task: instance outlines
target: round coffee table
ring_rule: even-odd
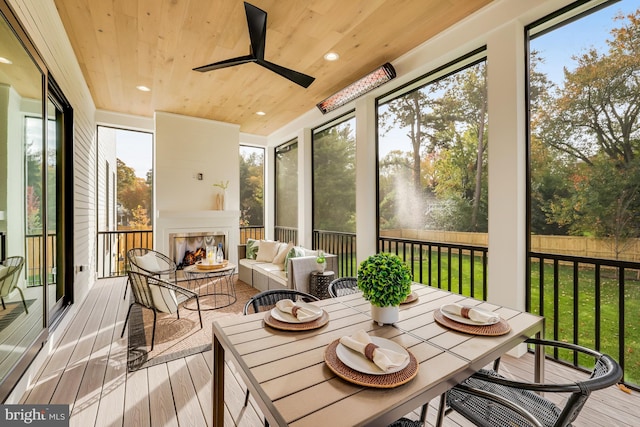
[[[188,288],[199,295],[200,310],[213,310],[223,308],[234,304],[237,300],[236,296],[235,285],[233,278],[236,268],[236,264],[228,263],[226,267],[212,270],[203,270],[194,265],[183,268],[184,275],[188,282]],[[197,306],[195,301],[190,301],[185,305],[185,309],[196,310]]]

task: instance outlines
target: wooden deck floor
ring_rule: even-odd
[[[46,404],[70,404],[71,425],[80,427],[95,426],[181,426],[205,427],[211,425],[211,352],[201,353],[131,373],[126,371],[126,358],[127,334],[119,338],[129,302],[122,300],[125,279],[105,279],[99,281],[89,294],[70,326],[22,399],[21,403]],[[640,400],[638,393],[627,394],[615,387],[592,394],[574,426],[640,426],[640,415],[637,410]],[[252,400],[247,408],[243,408],[244,386],[233,373],[233,364],[227,364],[227,382],[225,389],[227,411],[225,426],[261,426],[262,416]],[[530,379],[533,363],[532,358],[526,356],[520,359],[504,357],[501,370],[516,377]],[[575,371],[552,362],[546,362],[546,380],[575,378]],[[447,426],[470,425],[457,414],[452,414],[444,421]],[[433,399],[428,414],[428,422],[431,426],[435,422],[437,399]],[[417,420],[417,413],[407,414]]]

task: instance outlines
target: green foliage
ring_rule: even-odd
[[[122,225],[127,225],[135,229],[147,229],[150,225],[150,219],[147,213],[153,211],[152,200],[152,173],[148,172],[146,178],[138,178],[135,174],[135,170],[127,165],[121,160],[117,158],[117,202],[121,205],[124,215],[121,219]]]
[[[240,204],[241,216],[240,220],[241,226],[260,226],[264,225],[264,148],[240,147]]]
[[[358,269],[357,278],[358,288],[363,291],[363,297],[378,307],[394,306],[399,305],[411,293],[412,273],[408,266],[396,255],[385,253],[378,253],[369,257],[361,263]]]
[[[276,218],[275,225],[281,227],[290,227],[297,228],[298,222],[298,146],[296,141],[282,148],[276,148],[275,165],[276,180],[275,178]]]
[[[488,214],[487,205],[487,122],[486,63],[480,62],[390,101],[379,108],[381,135],[381,146],[387,142],[386,137],[394,144],[405,143],[406,150],[390,152],[380,160],[380,228],[453,229],[457,231],[486,231]],[[453,207],[466,208],[460,212],[445,209]]]
[[[600,52],[594,47],[570,59],[576,63],[575,68],[565,70],[563,83],[556,88],[534,68],[541,60],[536,51],[532,55],[532,69],[530,73],[533,91],[531,122],[531,145],[532,231],[536,233],[555,234],[592,235],[609,240],[617,253],[623,251],[629,238],[640,237],[640,228],[637,224],[640,207],[639,179],[640,131],[640,82],[636,77],[640,71],[640,57],[635,44],[640,33],[640,9],[631,15],[619,17],[620,26],[611,30],[607,43],[608,50]]]
[[[351,119],[331,127],[314,135],[313,146],[313,223],[315,229],[345,232],[355,232],[355,195],[356,191],[355,172],[355,137],[353,127],[356,119]]]

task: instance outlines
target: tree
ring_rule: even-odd
[[[254,151],[241,150],[240,157],[240,198],[241,216],[240,221],[243,226],[253,225],[264,226],[264,149],[260,152]]]
[[[355,136],[351,125],[352,121],[347,121],[320,132],[314,136],[313,147],[313,186],[313,208],[314,214],[313,223],[315,229],[346,232],[355,232],[355,194],[356,190],[355,173]]]
[[[623,241],[640,235],[640,231],[632,220],[640,211],[640,202],[638,198],[638,155],[640,151],[640,82],[640,9],[633,14],[616,18],[621,21],[621,26],[612,30],[607,52],[601,53],[594,48],[575,58],[577,65],[573,71],[565,69],[563,86],[558,89],[556,95],[533,115],[532,132],[535,139],[571,159],[566,162],[568,167],[573,167],[571,194],[561,200],[557,198],[551,206],[550,220],[567,227],[572,234],[588,234],[613,240],[617,252],[624,246]]]
[[[152,182],[152,172],[148,171],[146,179],[138,178],[135,174],[134,169],[128,166],[121,160],[117,158],[117,203],[122,206],[123,211],[125,215],[124,222],[139,228],[147,229],[150,226],[148,217],[146,221],[140,221],[140,216],[136,219],[133,212],[136,210],[143,209],[145,213],[152,211],[152,188],[150,183]],[[133,224],[128,222],[133,221]]]

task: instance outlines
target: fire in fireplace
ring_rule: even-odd
[[[192,265],[201,260],[206,258],[207,254],[207,248],[215,249],[221,243],[226,254],[225,235],[220,233],[200,232],[193,232],[191,233],[169,233],[169,257],[175,261],[179,269]]]

